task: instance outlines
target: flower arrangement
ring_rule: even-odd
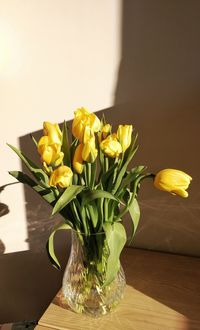
[[[139,221],[140,211],[137,199],[141,182],[147,178],[151,178],[156,188],[183,197],[188,197],[187,189],[192,178],[182,171],[171,169],[164,169],[155,175],[147,172],[145,166],[136,166],[130,169],[130,164],[138,148],[137,143],[137,134],[134,133],[132,125],[119,125],[117,131],[113,133],[111,124],[106,122],[104,115],[101,120],[94,114],[83,108],[75,110],[72,126],[72,135],[70,139],[66,122],[62,124],[62,131],[58,125],[48,122],[44,122],[44,135],[37,141],[32,137],[41,160],[41,165],[35,165],[24,153],[13,146],[9,145],[21,159],[32,175],[31,177],[24,173],[17,171],[8,172],[19,181],[30,186],[34,190],[53,207],[52,214],[60,213],[64,221],[55,228],[49,238],[47,245],[48,254],[54,266],[59,269],[60,265],[54,250],[54,234],[61,229],[71,229],[77,233],[88,261],[85,275],[91,273],[87,270],[91,268],[96,277],[100,273],[98,281],[100,289],[111,285],[120,269],[120,264],[119,260],[121,252],[127,240],[126,232],[123,223],[123,216],[129,211],[132,227],[130,242],[134,237]],[[83,289],[82,296],[86,295],[88,285]]]

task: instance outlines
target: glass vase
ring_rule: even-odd
[[[62,298],[67,305],[74,311],[78,313],[84,313],[96,317],[107,314],[115,308],[122,298],[126,283],[123,269],[121,265],[119,270],[112,282],[107,285],[105,284],[106,274],[106,263],[108,255],[105,243],[105,234],[103,233],[86,236],[72,230],[72,234],[71,251],[67,266],[64,273],[62,288]]]

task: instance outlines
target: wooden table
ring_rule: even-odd
[[[170,254],[130,248],[126,248],[123,252],[121,260],[127,279],[127,285],[124,298],[115,311],[108,315],[98,318],[91,318],[87,316],[76,314],[74,312],[64,309],[57,304],[58,297],[55,298],[39,321],[36,330],[58,329],[67,330],[133,330],[200,330],[200,258],[182,256]]]

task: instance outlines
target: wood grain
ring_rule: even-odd
[[[39,325],[62,330],[92,330],[95,328],[99,330],[113,329],[120,330],[200,330],[200,258],[187,257],[149,251],[125,248],[123,252],[122,259],[122,263],[124,267],[127,279],[127,286],[125,292],[124,298],[120,304],[114,312],[100,318],[91,318],[87,316],[77,314],[58,305],[58,296],[50,305],[39,321]]]

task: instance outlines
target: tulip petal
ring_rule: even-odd
[[[75,171],[79,174],[81,174],[83,170],[84,165],[83,164],[82,152],[83,150],[84,145],[83,144],[79,144],[76,149],[74,154],[73,163],[73,167]]]
[[[53,151],[51,147],[47,146],[45,146],[45,148],[42,154],[42,161],[46,163],[48,165],[50,165],[52,161],[53,153]]]
[[[59,124],[53,124],[49,122],[44,122],[43,125],[44,131],[44,135],[49,137],[49,144],[55,144],[53,143],[61,144],[61,142],[62,134],[60,129],[58,125]]]
[[[188,196],[188,192],[183,189],[178,189],[170,191],[175,194],[181,196],[179,197],[187,198]]]

